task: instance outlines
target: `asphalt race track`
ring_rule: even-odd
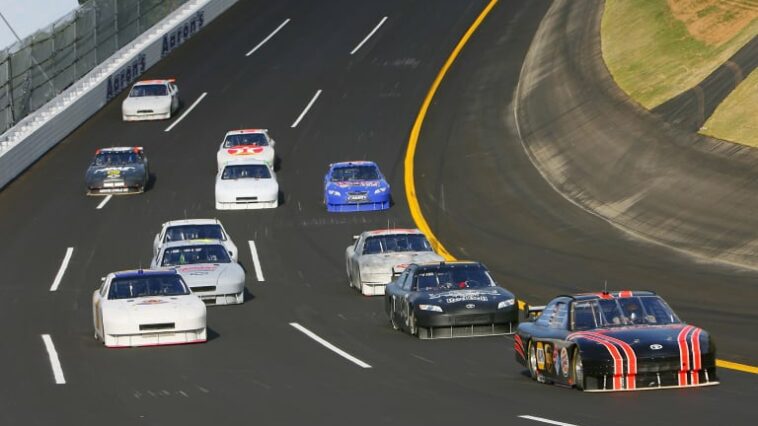
[[[456,43],[487,4],[481,1],[393,2],[242,1],[148,72],[147,77],[176,76],[185,109],[203,93],[207,95],[187,117],[166,133],[171,122],[121,123],[118,97],[0,193],[0,264],[2,271],[0,319],[6,326],[0,361],[0,425],[100,424],[121,425],[356,424],[537,424],[518,415],[529,415],[577,425],[699,424],[752,424],[748,406],[755,401],[756,375],[720,369],[721,386],[711,388],[630,393],[588,394],[532,382],[514,360],[511,339],[501,337],[423,342],[391,330],[380,298],[365,298],[347,286],[343,255],[353,235],[369,228],[413,225],[403,191],[403,161],[408,134],[426,92]],[[417,188],[424,213],[438,236],[456,256],[483,260],[506,286],[531,303],[540,303],[557,293],[598,288],[606,278],[612,288],[643,287],[660,291],[684,319],[714,332],[722,358],[755,365],[755,273],[696,261],[662,247],[640,242],[566,201],[545,182],[528,158],[514,132],[510,103],[531,41],[551,3],[523,0],[499,2],[469,42],[446,78],[430,110],[416,155]],[[240,247],[240,260],[247,273],[248,299],[244,305],[208,309],[209,341],[205,344],[157,348],[108,350],[92,339],[91,294],[107,272],[149,265],[152,239],[163,221],[185,217],[219,217]],[[276,140],[283,203],[273,211],[216,212],[213,208],[215,152],[226,129],[265,126]],[[387,213],[327,214],[321,204],[321,179],[331,161],[366,159],[377,161],[393,186],[394,205]],[[118,145],[144,145],[154,175],[153,187],[144,194],[103,199],[84,196],[83,174],[95,148]],[[313,341],[289,324],[296,322],[371,367],[363,368]],[[59,357],[66,384],[56,384],[41,335],[50,334]],[[74,252],[56,292],[49,290],[69,246]],[[244,55],[287,19],[291,21],[250,57]],[[256,244],[263,276],[257,278],[247,240]],[[388,20],[353,55],[349,54],[386,15]],[[319,89],[322,93],[296,126],[292,126]],[[721,296],[740,291],[742,298]]]

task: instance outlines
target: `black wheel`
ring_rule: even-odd
[[[537,380],[538,376],[537,363],[537,358],[535,345],[533,341],[529,340],[528,344],[527,355],[527,363],[530,375],[533,380]]]
[[[397,324],[395,317],[395,311],[394,307],[390,301],[391,305],[390,310],[390,321],[392,326],[394,330],[399,330],[399,324]]]
[[[415,315],[412,309],[412,307],[409,307],[409,313],[410,311],[408,322],[409,333],[414,336],[418,335],[418,330],[417,321],[415,317]]]
[[[572,379],[577,389],[582,390],[584,389],[584,378],[583,365],[580,352],[577,346],[573,351],[573,356],[572,367],[571,371]]]
[[[354,286],[350,271],[350,268],[349,268],[346,263],[346,270],[348,279],[348,283],[350,288],[354,288]]]

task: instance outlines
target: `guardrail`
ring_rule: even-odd
[[[0,137],[0,190],[37,160],[138,78],[141,74],[199,31],[239,0],[192,0],[173,12],[113,55],[48,103],[16,124]]]

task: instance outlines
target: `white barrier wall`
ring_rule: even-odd
[[[238,0],[195,0],[187,3],[169,15],[134,41],[117,52],[60,95],[7,131],[0,141],[0,189],[14,179],[123,90],[129,87],[145,71],[187,40],[191,38]]]

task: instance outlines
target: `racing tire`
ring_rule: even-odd
[[[576,388],[583,391],[584,389],[584,383],[585,379],[584,374],[583,365],[580,352],[577,346],[573,351],[573,356],[571,372],[572,381],[573,381]]]
[[[410,314],[408,322],[408,329],[409,333],[413,336],[417,336],[418,334],[419,329],[418,331],[417,321],[414,313],[412,309],[412,307],[409,307]]]
[[[390,307],[390,321],[391,325],[394,330],[399,330],[400,328],[399,324],[396,322],[395,317],[395,311],[394,307]]]
[[[527,356],[527,364],[530,376],[534,381],[538,380],[537,359],[536,350],[535,346],[531,338],[528,343]]]

